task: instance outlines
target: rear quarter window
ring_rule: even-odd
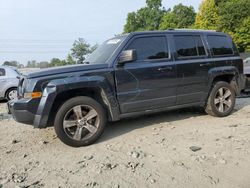
[[[231,40],[231,39],[226,36],[220,36],[212,35],[208,35],[207,39],[208,41],[209,46],[211,51],[214,56],[219,56],[232,55],[234,53],[233,50],[233,44]]]
[[[3,76],[7,75],[6,74],[6,73],[5,69],[1,68],[0,69],[0,77]]]

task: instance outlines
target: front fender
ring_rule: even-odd
[[[43,95],[40,101],[39,106],[37,112],[37,121],[35,121],[35,127],[44,128],[47,126],[50,114],[55,100],[57,96],[65,92],[69,92],[76,89],[80,89],[89,88],[98,89],[104,103],[107,107],[109,116],[112,121],[119,120],[119,107],[115,95],[112,84],[103,76],[85,76],[79,77],[73,76],[65,78],[53,80],[49,82],[43,92]]]

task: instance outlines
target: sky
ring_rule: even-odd
[[[54,57],[65,59],[71,48],[74,41],[79,38],[83,38],[88,42],[93,45],[97,43],[101,43],[105,40],[117,34],[122,33],[128,12],[135,11],[145,5],[145,0],[59,0],[0,0],[0,64],[7,60],[16,60],[24,65],[30,60],[45,61],[49,61]],[[163,6],[168,9],[179,3],[186,5],[191,5],[197,10],[202,0],[163,0]]]

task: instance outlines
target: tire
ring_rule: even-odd
[[[223,81],[219,81],[214,84],[209,96],[205,110],[209,115],[217,117],[225,117],[231,114],[234,108],[235,104],[236,97],[235,95],[235,91],[229,83]]]
[[[98,102],[91,98],[87,97],[75,97],[65,102],[59,109],[56,115],[55,120],[54,128],[57,135],[60,140],[67,145],[74,147],[80,147],[89,145],[93,143],[100,137],[104,130],[107,121],[107,117],[104,109]]]
[[[17,88],[12,88],[8,89],[5,95],[6,99],[9,101],[14,99],[17,98]]]

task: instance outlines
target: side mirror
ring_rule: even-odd
[[[126,51],[122,51],[120,55],[118,60],[118,64],[123,64],[134,61],[137,59],[137,55],[136,50],[124,50]]]

